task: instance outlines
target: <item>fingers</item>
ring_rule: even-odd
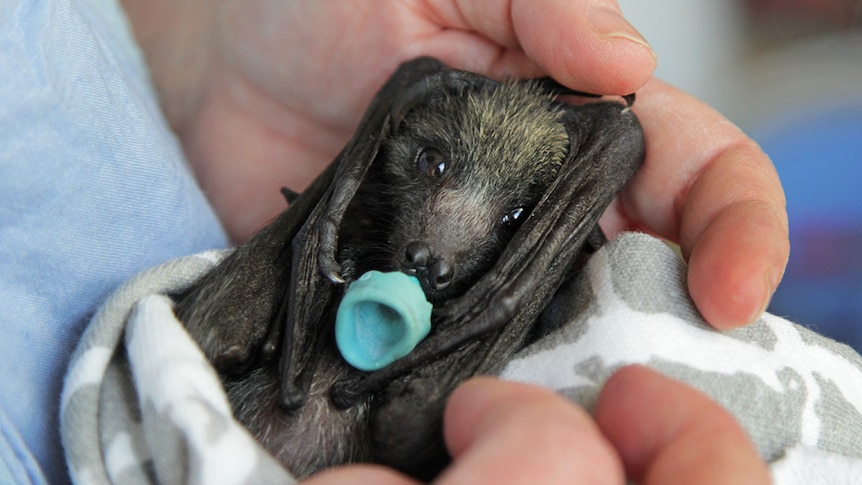
[[[623,459],[629,479],[646,484],[750,485],[771,483],[768,472],[753,445],[733,418],[720,406],[701,393],[644,367],[630,366],[619,371],[608,380],[598,399],[595,416],[597,423]]]
[[[367,484],[384,485],[418,485],[420,482],[411,479],[391,469],[382,466],[372,465],[350,465],[327,470],[313,476],[307,480],[302,482],[303,485],[347,485],[352,484],[363,485]]]
[[[635,107],[644,128],[647,142],[646,163],[621,196],[623,212],[657,234],[679,242],[684,256],[689,260],[688,286],[693,299],[706,320],[718,328],[732,328],[752,322],[762,313],[779,282],[789,255],[787,218],[783,190],[772,163],[759,147],[735,126],[703,103],[659,81],[652,80],[641,90]]]
[[[727,412],[700,392],[641,366],[631,366],[622,369],[608,380],[598,399],[594,421],[582,410],[554,392],[535,386],[478,377],[460,386],[450,398],[444,420],[444,435],[454,462],[434,483],[441,485],[469,483],[618,484],[624,481],[622,460],[628,478],[642,484],[761,485],[771,483],[767,469],[741,428]],[[375,483],[385,485],[411,485],[417,482],[389,469],[372,465],[353,465],[326,471],[303,483],[311,485]]]
[[[711,196],[708,190],[729,190],[729,188],[707,186],[692,192],[687,217],[709,222],[691,243],[685,245],[690,248],[688,280],[689,291],[698,308],[708,322],[719,329],[729,329],[753,322],[764,312],[782,277],[789,255],[789,244],[786,214],[775,204],[756,198],[739,200],[728,204],[713,214],[696,205]],[[713,174],[705,173],[701,185],[712,183]],[[732,179],[728,179],[723,183],[732,183]]]
[[[649,79],[656,66],[655,55],[647,42],[623,17],[615,1],[609,0],[537,1],[531,0],[439,0],[424,2],[431,10],[429,17],[441,26],[450,29],[449,35],[455,36],[470,32],[476,32],[487,38],[489,51],[478,57],[474,51],[469,55],[459,56],[457,51],[431,52],[453,66],[499,76],[536,75],[536,71],[529,72],[527,59],[545,73],[562,83],[579,90],[604,94],[627,94],[635,91]],[[516,56],[515,52],[522,52],[525,56]],[[459,42],[464,47],[468,42]]]
[[[444,436],[455,463],[435,483],[449,485],[466,483],[549,484],[562,483],[600,484],[622,483],[622,469],[615,454],[587,414],[562,397],[549,390],[530,385],[507,382],[486,378],[478,378],[467,382],[454,392],[448,403],[444,420]]]

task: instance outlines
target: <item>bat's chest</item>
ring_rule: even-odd
[[[290,412],[280,408],[277,402],[278,377],[274,369],[260,369],[246,376],[241,380],[226,384],[226,389],[237,419],[244,424],[256,439],[300,480],[318,470],[350,462],[370,461],[371,451],[368,445],[368,424],[369,404],[363,403],[344,410],[337,409],[331,402],[331,389],[334,383],[346,377],[351,371],[345,362],[328,347],[324,350],[316,366],[316,371],[303,406]]]

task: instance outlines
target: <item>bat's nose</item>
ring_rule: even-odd
[[[448,287],[452,280],[453,276],[452,266],[444,259],[438,259],[432,263],[428,269],[428,280],[431,286],[436,290],[442,290]]]
[[[428,244],[423,241],[413,241],[406,246],[404,254],[404,263],[407,268],[414,269],[427,268],[431,258],[431,250]]]
[[[403,265],[407,273],[424,279],[428,286],[438,291],[446,289],[453,280],[454,270],[451,264],[444,258],[434,256],[434,253],[428,243],[421,241],[413,241],[406,246],[403,256]]]

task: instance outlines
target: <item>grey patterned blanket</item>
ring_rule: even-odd
[[[589,409],[604,382],[616,369],[631,363],[642,363],[705,392],[735,414],[769,464],[776,484],[862,484],[862,358],[851,349],[769,313],[751,326],[728,332],[714,331],[701,319],[685,291],[685,264],[663,242],[642,234],[623,234],[595,254],[574,281],[560,292],[547,313],[561,328],[519,353],[502,372],[502,378],[536,383],[552,388]],[[72,478],[77,484],[226,483],[294,483],[293,478],[234,420],[217,375],[175,317],[168,294],[188,286],[222,259],[226,252],[208,252],[173,261],[136,276],[114,294],[92,320],[70,364],[62,397],[61,420],[63,442]]]

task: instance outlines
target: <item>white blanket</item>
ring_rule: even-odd
[[[700,318],[685,289],[685,264],[662,242],[641,234],[623,234],[594,255],[583,272],[560,292],[547,313],[561,328],[519,353],[502,372],[502,378],[537,383],[554,389],[590,410],[604,381],[620,366],[639,362],[705,391],[737,417],[770,465],[776,484],[860,484],[862,475],[862,358],[849,348],[768,313],[757,323],[731,332],[716,332]],[[95,316],[72,359],[63,392],[61,413],[63,442],[73,480],[79,484],[186,483],[195,484],[244,483],[293,483],[292,477],[233,419],[218,377],[172,312],[172,301],[164,295],[186,287],[224,258],[225,252],[208,252],[167,263],[137,276],[115,293]]]

